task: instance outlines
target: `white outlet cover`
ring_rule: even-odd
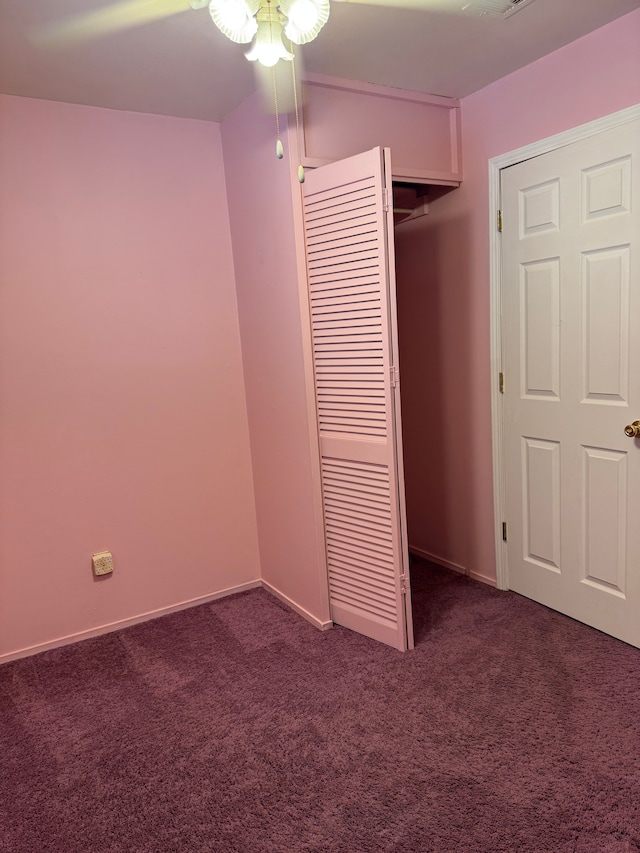
[[[94,576],[104,576],[113,572],[113,558],[111,553],[107,551],[103,552],[99,552],[93,555],[92,560],[92,565]]]

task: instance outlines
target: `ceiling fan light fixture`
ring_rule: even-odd
[[[250,3],[245,0],[211,0],[209,7],[210,14],[214,22],[224,35],[236,43],[250,43],[258,30],[258,24],[254,16],[260,4],[254,0]]]
[[[256,37],[252,47],[245,55],[251,61],[259,61],[263,66],[272,67],[281,59],[289,61],[293,60],[293,54],[287,51],[282,40],[283,30],[281,22],[277,18],[271,17],[266,20],[258,20]]]
[[[247,59],[258,62],[267,67],[273,67],[280,59],[293,61],[293,53],[288,50],[283,42],[283,33],[291,42],[302,45],[314,39],[329,18],[329,0],[210,0],[209,9],[213,21],[223,34],[236,43],[248,43],[254,40],[252,47],[246,54]]]
[[[290,40],[297,44],[304,44],[315,39],[318,34],[328,19],[330,10],[329,0],[283,0],[280,4],[281,11],[287,18],[285,33]]]

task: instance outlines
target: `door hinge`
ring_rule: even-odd
[[[506,522],[502,522],[502,537],[503,541],[507,542],[507,524]]]
[[[498,210],[497,215],[497,226],[498,232],[502,233],[503,229],[503,219],[501,210]]]
[[[402,594],[406,594],[407,592],[407,583],[408,579],[406,574],[402,574],[399,579],[400,581],[400,590]]]
[[[504,373],[500,371],[499,376],[499,392],[504,395]]]
[[[391,203],[390,192],[386,187],[383,191],[383,208],[384,212],[388,212],[391,208]]]
[[[399,384],[399,372],[397,367],[393,366],[390,369],[390,388],[396,388]]]

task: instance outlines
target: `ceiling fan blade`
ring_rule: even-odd
[[[335,0],[335,2],[362,5],[372,5],[390,8],[425,10],[449,13],[459,13],[465,4],[465,0]]]
[[[187,0],[124,0],[124,1],[92,11],[64,18],[39,27],[31,35],[31,41],[39,45],[63,45],[96,38],[138,26],[183,12],[198,5]]]

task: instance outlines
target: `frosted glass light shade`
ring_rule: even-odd
[[[246,58],[252,61],[258,61],[266,67],[272,67],[281,59],[291,61],[294,57],[285,47],[282,41],[282,26],[278,20],[267,20],[258,22],[258,29],[255,41],[250,51],[246,53]]]
[[[330,9],[329,0],[281,0],[280,9],[287,18],[285,33],[290,40],[297,44],[303,44],[314,40],[328,19]]]
[[[211,0],[209,7],[210,14],[217,27],[232,41],[239,43],[250,43],[259,28],[254,16],[259,6],[258,0]]]

